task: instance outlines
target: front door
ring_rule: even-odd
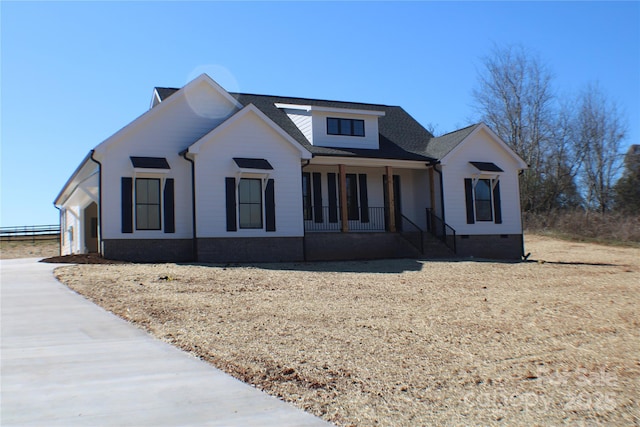
[[[402,231],[401,204],[401,190],[400,175],[393,175],[394,206],[395,226],[396,231]],[[389,197],[387,189],[387,181],[388,183],[387,175],[383,175],[384,202],[385,210],[385,227],[388,232],[389,229]]]

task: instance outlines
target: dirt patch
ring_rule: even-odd
[[[81,265],[57,268],[56,275],[61,281],[107,309],[251,384],[339,425],[547,425],[569,424],[636,425],[640,422],[640,320],[639,316],[640,250],[562,241],[527,235],[527,250],[532,252],[529,263],[393,260],[354,262],[268,264],[248,266],[155,264]]]

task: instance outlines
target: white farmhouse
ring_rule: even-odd
[[[62,254],[98,252],[107,258],[138,261],[249,262],[379,258],[384,257],[439,257],[468,256],[491,258],[520,259],[524,251],[517,174],[528,166],[485,124],[476,124],[436,138],[400,107],[227,92],[207,75],[201,75],[180,89],[155,88],[150,109],[90,151],[53,203],[60,209]]]

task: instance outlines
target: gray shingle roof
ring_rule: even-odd
[[[174,93],[180,89],[173,88],[155,87],[156,92],[157,92],[160,99],[160,101],[164,101],[166,99]]]
[[[403,160],[431,161],[441,159],[475,129],[474,125],[436,138],[412,117],[401,107],[384,105],[276,96],[239,93],[231,93],[243,106],[253,104],[287,133],[316,156],[348,156],[370,158],[385,158]],[[275,103],[307,105],[324,107],[379,111],[383,111],[386,114],[378,119],[379,129],[379,149],[361,149],[321,147],[312,145],[282,109],[276,108]],[[161,100],[166,99],[178,90],[174,88],[155,88]]]
[[[427,146],[426,151],[429,155],[437,159],[441,159],[449,153],[454,148],[459,144],[481,124],[474,124],[432,139]]]
[[[388,158],[395,159],[427,161],[431,160],[423,151],[429,141],[433,136],[400,107],[372,104],[368,104],[275,96],[231,93],[243,105],[253,104],[285,131],[316,156],[348,156],[372,158]],[[321,147],[312,145],[282,109],[276,108],[275,103],[294,104],[327,107],[379,111],[384,111],[386,115],[378,119],[379,127],[380,145],[378,150],[367,149],[335,148]]]

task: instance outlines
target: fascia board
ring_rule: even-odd
[[[441,159],[440,164],[446,166],[447,161],[455,155],[467,142],[470,139],[482,130],[486,131],[492,139],[518,163],[519,169],[527,169],[528,167],[527,163],[518,156],[507,144],[484,123],[481,123],[454,148]]]
[[[94,148],[96,152],[102,154],[114,141],[124,136],[133,129],[152,119],[171,106],[183,99],[185,93],[202,82],[209,84],[213,89],[221,94],[224,98],[228,100],[236,107],[241,109],[242,105],[232,96],[206,74],[201,74],[181,88],[171,96],[153,108],[145,112],[129,123]]]
[[[91,158],[92,152],[89,152],[80,163],[79,165],[66,182],[63,186],[60,192],[54,200],[54,206],[61,206],[66,200],[73,191],[73,189],[67,196],[66,194],[65,200],[61,201],[62,197],[65,196],[66,192],[77,179],[81,172],[87,164],[89,162],[94,162]],[[73,185],[74,190],[77,185],[77,183]]]
[[[197,141],[188,148],[188,154],[197,155],[202,145],[213,139],[219,134],[249,113],[254,113],[263,121],[300,152],[302,159],[311,159],[312,155],[308,150],[299,143],[257,108],[251,103],[230,117],[221,124]]]
[[[308,105],[293,104],[279,103],[275,103],[276,108],[283,109],[300,110],[308,112],[311,111],[312,106]]]
[[[161,102],[159,94],[157,90],[157,88],[154,88],[152,99],[150,105],[150,109],[151,109],[160,104]]]
[[[301,110],[307,112],[315,112],[313,111],[322,112],[345,114],[365,115],[372,116],[379,116],[377,117],[385,116],[386,113],[383,111],[367,110],[357,109],[339,108],[335,107],[328,107],[305,105],[293,104],[277,103],[274,105],[278,108],[282,109]]]
[[[220,94],[237,108],[242,110],[243,105],[235,98],[229,94],[226,90],[205,73],[203,73],[196,78],[192,82],[206,81]],[[190,81],[189,85],[192,83]]]
[[[404,160],[377,158],[349,157],[333,156],[321,156],[317,155],[311,160],[310,165],[331,165],[333,166],[343,164],[347,166],[370,167],[384,167],[388,166],[405,169],[427,169],[429,166],[426,161]]]

